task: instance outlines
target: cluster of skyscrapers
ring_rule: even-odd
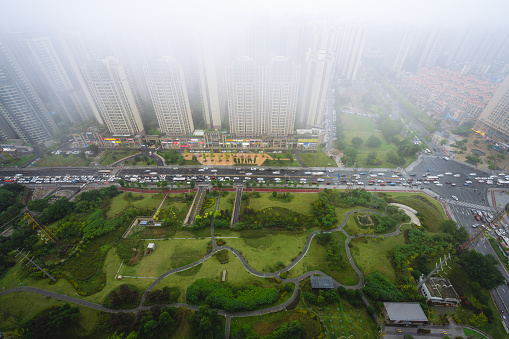
[[[59,124],[75,124],[83,120],[94,119],[99,123],[106,125],[111,135],[142,135],[147,133],[142,122],[141,113],[152,105],[162,134],[175,137],[188,135],[194,131],[193,110],[201,111],[205,128],[229,130],[230,135],[239,137],[284,136],[292,134],[297,127],[313,127],[321,125],[332,83],[335,78],[355,79],[366,36],[366,26],[358,24],[333,24],[327,21],[295,22],[289,19],[275,25],[263,18],[249,23],[236,34],[205,31],[183,38],[162,34],[148,37],[137,34],[101,41],[79,33],[35,34],[12,34],[4,37],[0,43],[0,139],[20,138],[29,144],[38,144],[49,140]]]

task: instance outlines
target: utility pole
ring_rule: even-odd
[[[16,251],[17,253],[15,257],[19,256],[17,255],[22,255],[23,257],[23,259],[21,259],[20,263],[25,259],[27,259],[28,262],[27,265],[30,263],[37,267],[37,268],[54,281],[56,281],[55,279],[40,267],[33,261],[33,259],[28,257],[29,251],[26,255],[24,254],[23,253],[23,248],[20,252],[17,248]]]

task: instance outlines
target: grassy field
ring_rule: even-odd
[[[327,274],[339,282],[345,285],[354,285],[358,283],[358,276],[349,263],[348,263],[345,246],[346,236],[341,232],[336,232],[332,234],[332,239],[342,245],[341,255],[342,255],[346,265],[339,270],[329,270],[326,258],[326,248],[323,246],[318,244],[315,237],[312,242],[310,247],[305,257],[294,267],[289,272],[288,277],[291,278],[297,277],[311,270],[319,270]]]
[[[325,330],[326,334],[326,338],[333,339],[342,337],[345,338],[373,338],[377,337],[378,331],[377,326],[369,315],[364,307],[356,308],[347,301],[342,298],[340,303],[336,303],[322,307],[312,305],[305,303],[307,309],[318,315],[326,326]]]
[[[424,221],[429,231],[434,232],[438,232],[438,227],[440,222],[447,218],[446,217],[442,207],[439,203],[434,200],[423,194],[401,193],[388,193],[388,196],[394,200],[395,202],[410,206],[419,212],[423,217],[425,219],[420,221]]]
[[[206,253],[208,239],[195,239],[191,240],[170,240],[152,241],[156,246],[156,250],[149,255],[144,255],[138,264],[134,266],[123,266],[119,274],[121,275],[141,277],[158,277],[170,269],[180,267],[188,264],[197,260]],[[149,241],[145,241],[145,249],[148,245]]]
[[[286,266],[301,252],[304,247],[308,233],[306,232],[291,232],[264,230],[246,230],[241,232],[241,238],[233,239],[227,239],[227,244],[235,248],[240,251],[250,266],[256,270],[266,272],[272,272],[278,270],[273,268],[278,264]],[[222,229],[219,233],[223,233]]]
[[[100,161],[100,165],[104,166],[113,164],[115,162],[126,157],[133,155],[137,153],[137,151],[132,150],[130,151],[107,151],[102,154]]]
[[[255,330],[259,335],[263,337],[271,334],[284,323],[288,323],[294,320],[298,320],[303,325],[304,335],[301,337],[306,339],[317,338],[322,333],[320,324],[317,320],[313,320],[310,315],[297,311],[281,311],[274,313],[270,313],[258,316],[248,317],[237,317],[232,319],[230,333],[234,334],[245,326],[249,326]]]
[[[360,269],[364,276],[377,272],[381,273],[391,281],[396,283],[396,273],[391,263],[391,257],[393,252],[396,247],[404,243],[404,238],[403,233],[397,236],[385,238],[355,238],[350,243],[350,250],[353,258],[358,268]]]
[[[123,163],[123,166],[147,166],[154,165],[156,164],[154,160],[150,158],[147,159],[147,161],[144,161],[142,157],[141,160],[142,161],[136,161],[133,159],[128,160]]]
[[[234,199],[235,193],[233,192],[229,192],[229,194],[225,197],[221,197],[220,202],[218,208],[218,210],[228,210],[232,211],[233,207],[233,203],[232,199]]]
[[[359,226],[355,220],[355,216],[356,214],[350,216],[344,228],[347,233],[353,236],[361,234],[376,234],[383,235],[383,233],[376,233],[376,229],[375,226],[371,227],[363,228],[359,227]],[[397,227],[393,227],[383,232],[386,233],[390,233],[395,231]],[[367,213],[361,213],[359,214],[366,215],[371,215],[373,214]]]
[[[21,157],[13,157],[8,154],[8,152],[4,152],[3,151],[2,156],[4,156],[4,159],[1,159],[0,164],[3,167],[18,167],[22,166],[33,158],[34,158],[34,155],[28,155]]]
[[[311,167],[337,167],[337,163],[332,159],[324,153],[299,153],[299,157],[301,161],[303,161],[306,166]]]
[[[180,288],[181,294],[179,302],[185,302],[185,292],[188,286],[198,279],[206,278],[221,281],[221,278],[223,270],[227,270],[226,282],[234,286],[242,286],[248,284],[260,284],[261,286],[268,287],[276,286],[277,283],[270,282],[268,279],[259,278],[252,275],[244,268],[236,256],[229,252],[229,262],[225,264],[221,264],[215,257],[211,258],[199,265],[185,271],[168,276],[155,286],[155,289],[161,289],[165,286],[172,287],[177,286]],[[226,239],[228,240],[227,244],[230,245],[230,239]],[[195,240],[187,240],[191,241]]]
[[[90,158],[83,159],[77,155],[71,154],[64,157],[62,154],[58,155],[46,155],[39,159],[34,165],[36,167],[85,167],[89,165],[92,159]]]
[[[350,114],[342,114],[341,117],[345,130],[362,131],[375,131],[377,128],[375,119],[368,117]]]
[[[130,206],[142,209],[149,208],[153,214],[163,199],[152,194],[140,194],[136,193],[133,195],[137,196],[142,195],[143,199],[139,200],[127,201],[124,197],[126,193],[122,193],[112,199],[111,200],[111,205],[110,209],[106,213],[107,219],[115,216],[120,215]]]
[[[273,199],[271,193],[260,193],[261,197],[259,198],[250,198],[250,205],[253,209],[260,210],[271,207],[283,207],[294,211],[301,214],[310,215],[312,214],[312,208],[311,204],[318,199],[318,195],[311,193],[290,193],[294,197],[289,203],[283,200],[277,199]]]
[[[358,209],[367,209],[366,207],[362,206],[352,206],[354,207],[344,208],[335,207],[336,214],[338,221],[338,225],[342,223],[348,212]],[[347,226],[346,224],[345,227]]]
[[[9,313],[4,313],[0,320],[0,330],[5,331],[15,328],[16,323],[21,324],[31,319],[45,309],[53,306],[66,304],[65,302],[52,298],[48,298],[41,295],[28,292],[14,292],[7,295],[0,297],[0,302],[3,311]],[[78,327],[75,331],[77,335],[82,336],[92,331],[99,322],[98,311],[84,307],[80,307],[80,318],[78,323]],[[70,303],[71,306],[77,306],[71,303]]]
[[[387,143],[381,132],[377,128],[375,119],[356,115],[346,114],[342,114],[341,119],[343,122],[346,144],[351,146],[351,140],[355,137],[360,137],[363,141],[359,149],[359,153],[357,158],[357,162],[360,167],[371,168],[377,168],[381,167],[388,168],[395,168],[399,166],[386,161],[386,153],[396,146],[391,143]],[[365,162],[367,155],[373,152],[377,152],[378,158],[382,161],[382,165],[367,165]],[[372,135],[378,137],[382,142],[380,146],[376,148],[371,148],[366,145],[368,138]],[[415,156],[406,159],[405,167],[415,160]],[[399,134],[394,137],[402,138]]]

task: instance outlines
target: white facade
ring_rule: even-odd
[[[338,50],[337,65],[337,70],[340,76],[347,79],[354,80],[356,79],[358,69],[360,64],[360,60],[365,43],[367,33],[367,29],[365,25],[355,24],[344,24],[341,28]]]
[[[300,84],[299,102],[298,111],[298,119],[302,127],[312,127],[322,125],[322,120],[327,106],[327,97],[334,74],[337,54],[339,34],[338,28],[325,23],[320,22],[314,24],[308,28],[309,34],[308,42]]]
[[[236,136],[245,137],[275,136],[282,137],[293,133],[296,112],[299,77],[300,69],[298,65],[290,61],[285,57],[274,57],[270,63],[261,65],[257,64],[250,57],[241,57],[228,68],[228,105],[230,117],[230,132]]]
[[[162,58],[156,61],[144,64],[144,72],[150,95],[159,124],[162,133],[171,136],[184,136],[193,132],[194,128],[182,66],[177,64],[172,58]]]
[[[226,109],[225,69],[222,60],[217,51],[217,42],[210,36],[205,37],[198,42],[197,50],[198,54],[198,68],[200,89],[204,121],[208,128],[220,129],[221,125]]]
[[[266,136],[283,137],[293,133],[297,107],[297,99],[299,80],[300,67],[296,64],[290,61],[285,57],[276,57],[271,61],[269,74],[267,93],[268,99],[266,124]]]
[[[133,91],[131,87],[129,79],[123,66],[115,57],[109,57],[95,62],[87,62],[83,67],[85,77],[96,102],[102,118],[109,130],[114,135],[134,135],[143,133],[144,129]]]
[[[0,42],[0,139],[19,138],[28,144],[41,144],[51,139],[51,133],[56,132],[57,128],[51,117],[10,51],[6,45]]]
[[[33,84],[39,86],[39,90],[45,91],[50,95],[57,110],[71,122],[78,122],[92,117],[93,113],[80,87],[73,83],[72,74],[68,74],[63,62],[56,50],[58,47],[51,38],[45,36],[21,39],[20,43],[30,65],[32,71],[38,73]]]

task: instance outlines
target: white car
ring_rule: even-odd
[[[452,198],[457,201],[459,200],[457,196],[453,195],[452,194]]]
[[[334,171],[335,170],[329,169],[328,172],[333,173]]]
[[[246,173],[246,176],[250,176],[254,173],[248,172],[250,173]]]
[[[304,172],[305,175],[311,175],[311,172]]]
[[[453,177],[460,177],[460,174],[454,174]]]
[[[204,172],[206,170],[202,169],[198,169],[199,172]]]
[[[470,176],[475,176],[478,174],[474,173],[469,173]]]
[[[216,169],[212,169],[211,172],[217,172],[217,170]]]
[[[273,172],[271,173],[273,174],[280,174],[280,171],[275,171]]]
[[[250,169],[253,171],[256,171],[256,168],[254,167]]]
[[[436,176],[440,177],[444,177],[444,174],[439,174]]]
[[[239,177],[234,177],[233,180],[239,180]]]
[[[440,183],[436,183],[436,186],[441,187],[444,185]]]
[[[472,181],[468,180],[466,181],[465,182],[465,183],[470,184],[472,184]]]
[[[453,173],[451,172],[446,172],[445,175],[453,175]]]

